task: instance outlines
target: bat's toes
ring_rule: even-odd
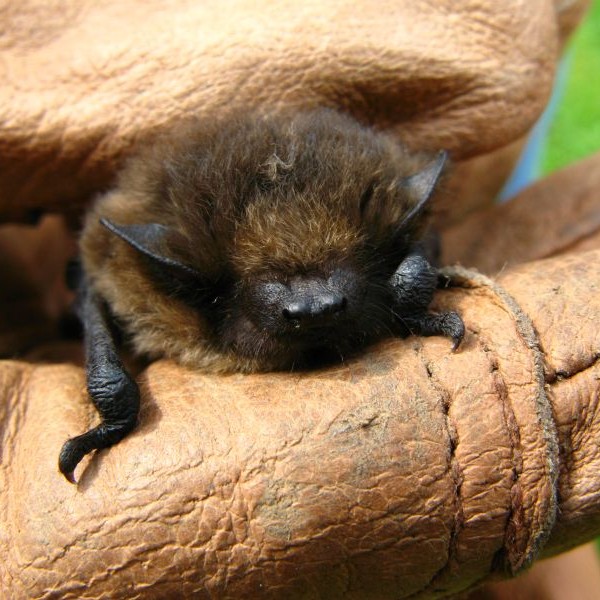
[[[452,351],[456,351],[464,338],[465,330],[464,324],[459,314],[453,311],[445,313],[426,313],[408,318],[404,318],[403,321],[408,327],[412,333],[425,336],[443,336],[451,338],[453,341]]]

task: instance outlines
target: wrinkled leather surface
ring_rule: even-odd
[[[598,187],[600,155],[535,185],[510,204],[476,212],[444,233],[445,259],[497,276],[490,287],[474,274],[437,294],[435,304],[460,309],[469,330],[463,346],[453,355],[445,338],[389,340],[348,364],[308,374],[210,377],[159,360],[139,373],[145,402],[138,430],[117,447],[87,458],[78,471],[79,485],[71,486],[57,473],[56,460],[62,441],[95,423],[96,414],[87,400],[79,344],[56,339],[69,295],[59,274],[74,245],[59,219],[47,217],[35,231],[15,225],[0,230],[1,307],[17,307],[0,313],[0,352],[20,354],[20,360],[0,362],[0,596],[14,598],[390,598],[439,596],[517,571],[537,556],[557,554],[600,534],[599,370],[600,230]],[[271,3],[290,17],[269,39],[276,53],[253,28],[247,3],[230,3],[243,17],[233,26],[229,15],[213,14],[209,32],[206,8],[182,3],[186,11],[169,16],[154,3],[146,3],[137,31],[124,24],[109,28],[113,43],[96,41],[101,24],[128,10],[106,2],[101,10],[91,3],[13,3],[0,13],[13,24],[1,40],[9,101],[1,103],[0,204],[5,218],[37,204],[68,211],[109,178],[132,138],[187,110],[200,110],[202,102],[347,102],[360,117],[421,137],[424,144],[452,143],[457,157],[475,155],[518,138],[542,107],[557,46],[586,3],[538,1],[511,6],[478,2],[479,11],[456,15],[447,3],[391,3],[383,8],[358,7],[366,16],[357,29],[350,13],[331,2],[314,28],[306,25],[318,6]],[[462,106],[439,101],[436,67],[471,74],[481,87],[457,96]],[[414,43],[424,14],[431,41],[454,35],[465,51],[439,63],[440,47]],[[414,25],[399,36],[379,33],[362,45],[347,33],[391,26],[407,10]],[[333,20],[326,10],[336,11],[339,26],[330,39],[342,60],[326,62],[332,46],[311,44]],[[150,31],[166,44],[176,29],[183,53],[153,56]],[[240,58],[238,39],[261,51],[261,70]],[[313,65],[312,76],[293,86],[285,77],[301,64]],[[415,99],[414,115],[397,108],[399,97]],[[274,14],[266,11],[262,31],[273,33]],[[124,29],[135,40],[137,51],[121,41]],[[232,43],[225,53],[214,39],[220,35]],[[494,172],[476,184],[493,189]],[[518,40],[507,53],[499,51],[505,39]],[[373,94],[365,98],[356,92],[363,83]],[[361,77],[349,77],[360,57]],[[228,78],[224,72],[234,64],[242,65]],[[400,68],[408,55],[416,68]],[[493,166],[489,155],[472,159]]]
[[[362,120],[395,131],[416,147],[450,150],[455,161],[497,149],[523,135],[538,117],[548,97],[558,48],[588,3],[584,0],[566,2],[545,0],[467,1],[387,0],[383,2],[312,2],[230,0],[225,3],[142,0],[91,2],[69,0],[6,2],[0,13],[3,24],[0,71],[0,219],[15,218],[34,207],[74,207],[110,183],[116,167],[136,139],[187,114],[203,115],[224,106],[248,107],[257,105],[342,106]]]
[[[442,263],[449,264],[461,261],[468,265],[474,265],[486,273],[494,275],[508,266],[540,258],[545,258],[568,252],[580,252],[600,246],[600,153],[584,160],[568,169],[556,173],[527,188],[513,201],[476,212],[445,230]]]

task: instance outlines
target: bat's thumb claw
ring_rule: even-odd
[[[453,342],[452,351],[455,352],[459,347],[465,335],[465,328],[463,320],[458,313],[453,311],[444,315],[444,326],[445,334],[452,338]]]
[[[73,484],[77,484],[77,482],[74,475],[74,471],[70,471],[70,472],[63,473],[63,474],[68,481]]]
[[[461,344],[463,337],[462,335],[458,337],[453,337],[453,339],[452,352],[456,352]]]
[[[76,480],[74,474],[75,468],[86,452],[80,447],[77,438],[73,438],[66,441],[61,450],[59,457],[58,466],[59,470],[70,483],[76,484]]]

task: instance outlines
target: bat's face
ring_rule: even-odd
[[[188,249],[194,240],[185,241],[179,232],[161,224],[140,224],[120,226],[105,220],[104,225],[137,250],[155,283],[174,301],[192,306],[204,316],[210,333],[210,343],[224,351],[232,351],[268,368],[310,362],[311,353],[324,350],[342,356],[371,340],[393,332],[395,317],[392,306],[399,303],[391,288],[391,278],[413,244],[424,200],[392,226],[382,220],[383,209],[368,212],[364,205],[360,214],[331,214],[319,203],[296,200],[293,204],[256,207],[237,220],[232,237],[211,245],[210,269]],[[444,160],[440,157],[419,174],[432,187]],[[405,303],[419,303],[418,299],[407,297]],[[198,247],[207,248],[204,239]]]
[[[238,282],[235,296],[224,303],[226,318],[222,321],[221,340],[239,354],[271,364],[280,362],[285,365],[310,361],[312,352],[330,351],[341,356],[391,327],[392,315],[389,309],[391,297],[387,277],[379,273],[367,272],[364,264],[353,264],[333,261],[313,271],[266,273],[254,279]]]
[[[210,140],[215,149],[204,159],[200,150],[189,149],[168,160],[160,158],[162,173],[159,179],[156,206],[169,206],[163,218],[158,208],[149,212],[158,222],[123,225],[104,220],[104,225],[138,251],[151,279],[175,302],[182,302],[196,309],[206,322],[207,341],[212,347],[250,359],[268,369],[309,362],[313,353],[326,350],[342,356],[370,340],[391,333],[395,320],[390,279],[422,231],[426,204],[442,170],[445,154],[416,167],[401,164],[405,156],[393,141],[336,115],[298,122],[275,133],[254,127],[226,132],[227,144]],[[218,170],[226,163],[228,171]]]

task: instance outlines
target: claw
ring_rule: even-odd
[[[425,336],[435,336],[440,335],[450,337],[453,341],[452,352],[456,351],[464,338],[465,328],[462,319],[458,313],[452,311],[450,312],[437,314],[429,313],[423,313],[417,316],[413,316],[409,318],[403,318],[403,322],[407,325],[410,331],[415,334]]]
[[[464,332],[460,335],[456,336],[452,336],[453,342],[452,348],[452,352],[456,352],[460,345],[462,341],[464,336]]]
[[[63,474],[68,481],[72,484],[76,485],[78,483],[77,482],[74,475],[74,471],[70,471],[70,472],[63,473]]]
[[[59,457],[58,466],[60,471],[69,482],[76,485],[76,482],[74,474],[75,468],[83,456],[84,455],[80,450],[79,445],[74,437],[66,441],[61,450]]]
[[[460,345],[464,337],[465,331],[465,327],[461,317],[455,312],[449,312],[444,315],[444,335],[451,337],[453,341],[452,352],[456,351]]]

